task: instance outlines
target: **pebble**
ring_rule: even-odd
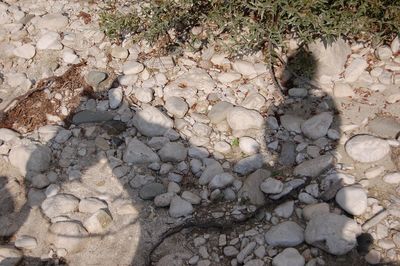
[[[144,200],[152,200],[157,196],[166,192],[166,188],[162,184],[158,183],[150,183],[145,185],[140,189],[139,194],[140,198]]]
[[[12,148],[9,154],[9,160],[12,165],[18,169],[21,174],[25,176],[28,172],[30,174],[35,173],[39,173],[48,170],[50,165],[51,157],[51,150],[46,146],[33,143],[27,143],[29,144],[24,144],[16,146]]]
[[[301,118],[293,115],[287,114],[286,115],[282,115],[280,118],[280,121],[282,125],[285,129],[289,131],[298,133],[302,133],[301,126],[304,120]]]
[[[308,205],[303,208],[302,215],[306,220],[311,220],[313,216],[320,214],[327,213],[329,213],[329,205],[326,203],[318,203],[314,204]]]
[[[201,198],[197,195],[192,192],[188,191],[184,191],[181,196],[182,198],[183,199],[189,202],[194,205],[200,204],[201,200]]]
[[[260,188],[264,193],[269,194],[277,194],[282,192],[283,188],[283,183],[279,180],[272,178],[267,178],[260,186]]]
[[[128,61],[123,65],[122,70],[125,75],[137,74],[143,71],[144,70],[144,66],[140,63],[135,61]]]
[[[396,184],[400,183],[400,172],[394,172],[396,173],[392,173],[386,174],[383,178],[384,182],[388,183],[389,184]]]
[[[219,174],[213,177],[209,183],[209,188],[211,189],[224,188],[230,185],[234,182],[235,179],[231,174],[227,173],[221,173],[223,174]]]
[[[370,135],[356,135],[347,141],[345,145],[345,149],[348,155],[353,159],[360,162],[365,163],[369,163],[377,161],[385,157],[390,151],[390,147],[388,143],[384,140]]]
[[[273,266],[304,266],[305,264],[305,260],[297,250],[293,248],[287,248],[283,250],[283,251],[273,258],[272,263]]]
[[[364,257],[367,263],[374,265],[379,263],[381,259],[381,253],[379,251],[375,250],[370,250],[366,256]]]
[[[243,60],[237,60],[232,64],[232,68],[237,72],[243,75],[244,76],[251,78],[254,78],[256,75],[257,77],[257,72],[255,68],[254,64],[251,63]]]
[[[301,129],[304,135],[312,139],[318,139],[325,136],[326,135],[331,124],[333,120],[333,115],[327,112],[322,113],[314,116],[305,121],[301,124]]]
[[[178,196],[174,196],[176,197],[173,197],[170,204],[169,213],[171,217],[176,218],[187,216],[191,214],[194,210],[192,204]]]
[[[29,249],[27,250],[33,249],[37,247],[37,242],[36,238],[29,236],[20,236],[22,237],[18,237],[15,241],[15,243],[14,245],[18,248],[25,249]],[[0,256],[1,258],[1,254]]]
[[[291,216],[294,210],[294,201],[288,201],[286,202],[281,204],[277,206],[274,210],[274,214],[275,214],[280,217],[288,219],[286,218],[289,218]]]
[[[270,245],[276,247],[291,247],[296,246],[300,244],[304,241],[304,230],[296,223],[292,221],[286,221],[274,226],[273,226],[266,232],[265,237],[266,242]]]
[[[242,107],[233,107],[235,108],[230,108],[227,113],[227,121],[230,127],[234,130],[239,130],[258,129],[262,129],[264,125],[264,121],[262,115],[261,117],[260,113],[254,110],[250,110]]]
[[[53,244],[57,249],[63,249],[67,250],[69,254],[76,253],[83,250],[86,246],[88,237],[88,233],[84,227],[80,223],[76,221],[71,220],[69,221],[61,221],[53,223],[50,227],[49,231],[50,233],[48,238],[49,242]]]
[[[109,101],[109,105],[111,109],[115,109],[119,107],[122,101],[123,97],[123,95],[122,88],[118,87],[119,88],[114,88],[109,90],[108,93]]]
[[[46,33],[40,37],[36,45],[37,49],[42,50],[61,50],[63,47],[61,43],[60,42],[60,37],[58,33],[56,32],[48,32]]]
[[[258,153],[260,146],[258,142],[252,138],[248,137],[241,137],[239,140],[239,146],[242,151],[246,154],[251,155]]]
[[[294,174],[299,176],[316,177],[326,170],[330,168],[332,166],[333,162],[333,156],[326,154],[310,160],[307,160],[298,165],[294,168]]]
[[[52,218],[68,213],[77,211],[78,209],[79,199],[74,196],[70,194],[57,194],[57,195],[50,197],[46,198],[41,204],[41,208],[43,212],[47,217]]]
[[[368,64],[366,60],[362,58],[355,58],[351,63],[346,69],[344,73],[344,77],[346,82],[354,82],[360,77],[363,72],[368,66]]]
[[[366,211],[367,207],[367,195],[365,191],[362,187],[354,185],[355,186],[351,186],[345,187],[339,190],[337,194],[335,199],[339,206],[343,208],[344,210],[353,215],[360,215],[364,213]]]
[[[133,119],[133,123],[135,126],[143,135],[151,137],[158,136],[163,136],[167,131],[173,127],[173,121],[167,116],[155,107],[149,106],[143,109],[136,114]]]
[[[90,85],[94,87],[98,86],[102,81],[106,80],[108,76],[107,73],[99,71],[90,71],[85,77],[86,82]]]
[[[177,163],[185,160],[187,156],[187,151],[186,147],[181,143],[179,142],[167,142],[159,151],[158,153],[160,157],[163,162],[168,162]]]
[[[263,162],[263,158],[261,154],[256,154],[239,160],[234,166],[233,171],[241,175],[246,175],[251,173],[258,169],[262,168]]]
[[[339,98],[350,97],[354,97],[355,95],[353,88],[347,83],[340,82],[336,82],[334,86],[333,91],[334,96]]]
[[[392,51],[390,47],[386,45],[385,45],[378,47],[376,50],[376,56],[381,60],[385,61],[390,59],[392,55]]]
[[[239,252],[234,246],[227,246],[223,248],[223,252],[225,256],[230,257],[236,257]]]
[[[166,99],[165,106],[168,112],[177,118],[183,118],[187,112],[189,108],[188,105],[183,98],[171,96]]]
[[[100,209],[106,209],[108,206],[106,202],[100,199],[93,197],[88,197],[90,198],[85,198],[80,201],[78,206],[79,212],[86,213],[93,213],[99,210]]]
[[[18,57],[20,57],[26,59],[30,59],[34,57],[36,53],[36,50],[34,46],[30,44],[23,44],[23,45],[18,47],[14,49],[14,55]]]
[[[107,209],[99,209],[83,222],[83,224],[87,231],[92,234],[102,234],[107,231],[108,228],[111,224],[113,220]]]
[[[129,141],[123,155],[123,160],[128,163],[139,164],[147,164],[155,162],[159,162],[160,160],[159,156],[154,152],[147,146],[137,139],[136,138]]]
[[[237,254],[236,258],[239,263],[243,263],[245,258],[253,252],[256,246],[256,241],[255,243],[254,241],[249,243]]]

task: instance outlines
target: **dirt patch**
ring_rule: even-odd
[[[21,133],[25,133],[33,131],[42,126],[52,124],[68,123],[70,117],[79,105],[81,96],[89,96],[93,95],[93,90],[85,81],[81,73],[82,68],[86,64],[83,62],[71,66],[62,76],[55,76],[40,80],[32,91],[15,99],[8,107],[4,114],[1,115],[0,128],[9,128]]]

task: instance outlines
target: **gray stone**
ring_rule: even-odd
[[[294,189],[295,189],[305,183],[306,182],[302,179],[294,179],[284,183],[282,192],[277,194],[273,194],[269,196],[271,199],[276,200],[288,194]]]
[[[25,176],[28,173],[39,173],[48,170],[50,165],[51,157],[51,150],[46,146],[33,143],[29,143],[27,144],[23,144],[12,148],[9,154],[9,160],[12,165],[18,169],[21,174]]]
[[[277,194],[282,192],[283,188],[283,183],[279,180],[272,178],[267,178],[265,181],[264,180],[260,186],[260,188],[264,193],[269,194]]]
[[[397,137],[397,136],[400,132],[400,122],[396,119],[392,117],[377,117],[369,121],[369,122],[367,127],[369,132],[370,132],[375,136],[383,138],[391,138],[393,139]]]
[[[41,208],[43,212],[47,217],[52,218],[68,213],[78,211],[79,199],[74,196],[70,194],[57,194],[57,195],[50,197],[46,198],[41,204]]]
[[[250,110],[242,107],[233,107],[235,108],[230,108],[227,113],[227,121],[230,127],[234,130],[239,130],[258,129],[262,129],[264,126],[264,122],[263,118],[260,114],[260,113],[254,110]]]
[[[301,129],[304,135],[305,135],[309,138],[314,139],[318,139],[325,136],[326,135],[331,124],[333,120],[333,115],[327,112],[324,112],[317,115],[316,115],[305,121],[301,124]]]
[[[152,137],[155,136],[163,136],[167,131],[173,127],[173,121],[167,116],[156,108],[151,106],[149,106],[138,112],[133,118],[133,122],[135,126],[143,135]]]
[[[263,164],[263,158],[261,154],[256,154],[239,160],[234,166],[233,171],[237,173],[242,175],[246,175],[251,173],[258,169],[262,168]]]
[[[140,198],[144,200],[152,200],[157,196],[161,194],[166,193],[166,189],[163,184],[157,183],[150,183],[145,185],[140,189],[139,194]]]
[[[168,142],[160,149],[158,153],[160,157],[163,162],[180,162],[185,160],[187,156],[187,150],[185,146],[182,143],[178,142]]]
[[[107,121],[112,120],[114,116],[111,112],[101,111],[93,111],[85,110],[77,113],[73,116],[72,120],[73,124],[77,125],[85,123],[95,123]]]
[[[279,205],[274,209],[274,212],[277,216],[288,219],[292,214],[294,210],[294,201],[288,201]]]
[[[260,146],[260,145],[255,139],[248,137],[241,137],[239,140],[239,146],[241,150],[245,153],[249,155],[252,155],[258,153]]]
[[[345,216],[332,213],[323,213],[312,217],[305,230],[305,239],[307,243],[322,249],[331,254],[336,255],[343,255],[347,253],[356,246],[357,242],[356,238],[361,232],[361,227],[353,220]]]
[[[221,173],[223,174],[219,174],[213,177],[209,183],[210,190],[211,189],[224,188],[232,184],[235,179],[231,174],[227,173]]]
[[[215,124],[217,124],[225,120],[226,120],[227,114],[232,107],[233,109],[233,105],[230,103],[223,101],[221,101],[214,105],[208,113],[207,115],[212,123]]]
[[[383,159],[390,151],[390,147],[387,141],[370,135],[356,135],[347,141],[345,145],[345,149],[348,155],[353,159],[360,162],[365,163],[369,163],[377,161]]]
[[[261,191],[260,186],[263,181],[270,176],[271,173],[268,171],[263,169],[259,169],[247,177],[243,184],[242,188],[239,191],[238,196],[244,198],[249,199],[250,203],[255,205],[258,206],[263,205],[265,202],[265,197],[263,192]]]
[[[298,176],[315,177],[316,177],[332,166],[334,158],[330,154],[326,154],[310,160],[305,161],[300,164],[294,168],[294,172],[293,173]]]
[[[281,152],[279,158],[279,163],[285,166],[293,166],[296,160],[296,147],[295,143],[290,141],[287,141],[282,144]]]
[[[192,192],[188,191],[184,191],[181,196],[182,198],[183,199],[189,202],[194,205],[196,205],[201,203],[201,198],[197,195]]]
[[[287,248],[283,250],[283,251],[273,258],[272,262],[272,266],[304,266],[305,264],[305,260],[304,258],[296,249],[292,248]]]
[[[288,92],[289,96],[293,97],[302,98],[306,96],[307,96],[308,92],[307,89],[303,88],[290,88]]]
[[[301,133],[301,124],[302,124],[304,120],[300,117],[294,115],[286,114],[287,115],[283,115],[280,117],[280,121],[282,125],[286,130],[298,133]]]
[[[225,256],[230,257],[234,257],[240,252],[233,246],[226,246],[225,248],[224,246],[223,252]]]
[[[198,181],[200,185],[205,185],[209,183],[213,177],[224,172],[223,168],[222,167],[219,163],[215,161],[206,167],[202,173]]]
[[[236,258],[239,263],[243,263],[245,258],[251,254],[255,248],[257,244],[254,240],[253,242],[248,243],[238,254]]]
[[[115,109],[119,107],[122,101],[123,97],[123,95],[122,88],[118,87],[119,88],[114,88],[109,90],[108,93],[109,101],[109,105],[111,109]]]
[[[39,189],[47,187],[50,183],[46,175],[43,174],[33,175],[31,182],[32,182],[32,186]]]
[[[185,200],[178,196],[175,196],[171,201],[169,211],[170,216],[175,218],[182,217],[189,215],[193,212],[193,207],[191,203]]]
[[[103,81],[107,79],[108,75],[107,73],[99,71],[90,71],[85,77],[86,82],[90,85],[94,87],[96,87]]]
[[[308,205],[303,208],[302,216],[307,220],[313,219],[311,218],[315,215],[326,213],[329,213],[329,205],[326,203],[318,203],[316,204]]]
[[[141,164],[147,164],[155,162],[159,162],[160,160],[157,154],[154,152],[147,146],[137,139],[135,139],[137,138],[130,140],[127,145],[126,149],[123,155],[123,160],[128,163]]]
[[[268,244],[272,246],[283,247],[292,247],[296,246],[300,244],[304,241],[304,230],[296,223],[292,221],[286,221],[271,227],[265,235],[265,239]]]
[[[354,185],[352,186],[345,187],[341,189],[340,189],[336,195],[335,199],[338,204],[342,208],[347,212],[355,216],[363,214],[366,210],[368,205],[367,200],[367,195],[366,191],[360,186]]]

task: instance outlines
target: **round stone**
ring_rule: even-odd
[[[360,186],[353,185],[355,186],[350,186],[340,189],[336,195],[336,201],[339,205],[342,208],[347,212],[353,215],[360,215],[364,213],[366,211],[367,207],[367,194],[364,189]]]
[[[347,141],[345,145],[345,149],[348,155],[353,159],[360,162],[365,163],[369,163],[377,161],[385,157],[390,151],[390,147],[387,141],[370,135],[356,135]]]

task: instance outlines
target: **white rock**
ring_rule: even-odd
[[[241,150],[242,151],[247,154],[250,155],[252,155],[258,153],[260,146],[258,142],[252,138],[248,137],[241,137],[239,140],[239,146]]]
[[[165,87],[164,93],[169,90],[173,89],[183,90],[183,88],[191,88],[195,91],[200,90],[198,91],[203,91],[208,94],[212,92],[216,86],[215,82],[205,70],[197,68],[192,68],[187,72],[180,76],[174,81],[169,84]],[[167,95],[170,96],[181,96],[179,95]]]
[[[377,177],[382,174],[385,170],[386,169],[382,166],[377,166],[366,170],[365,172],[365,176],[367,179],[371,179]]]
[[[228,73],[222,73],[218,75],[218,80],[222,83],[230,83],[241,79],[241,74],[232,72]]]
[[[234,130],[260,129],[262,129],[264,125],[264,121],[263,118],[260,114],[260,113],[254,110],[250,110],[242,107],[236,107],[229,109],[229,110],[227,114],[227,121],[230,127]]]
[[[251,78],[253,78],[257,76],[257,72],[253,63],[242,60],[236,60],[232,65],[233,69],[244,76]]]
[[[169,211],[170,216],[176,218],[182,217],[190,215],[193,211],[193,207],[191,203],[185,200],[178,196],[175,196],[171,201]]]
[[[366,60],[362,58],[357,58],[352,61],[352,62],[346,69],[344,73],[345,81],[348,82],[354,82],[360,77],[363,72],[368,66],[368,64]]]
[[[279,180],[272,178],[267,178],[260,186],[260,188],[264,193],[269,194],[277,194],[282,192],[283,188],[283,183]]]
[[[395,36],[397,37],[392,41],[391,45],[391,49],[393,53],[394,54],[398,53],[400,50],[400,40],[399,36]]]
[[[240,105],[248,109],[252,109],[258,111],[263,107],[266,105],[266,99],[261,94],[257,93],[249,93]]]
[[[64,214],[77,211],[78,209],[79,199],[74,196],[70,194],[57,194],[57,195],[47,198],[42,202],[41,207],[42,210],[45,215],[50,218],[53,218],[58,216]]]
[[[220,101],[211,108],[207,115],[212,123],[217,124],[225,120],[230,109],[234,106],[230,103],[224,101]]]
[[[28,249],[33,249],[37,247],[37,242],[36,238],[29,236],[20,236],[22,237],[18,237],[15,241],[15,245],[17,248]]]
[[[342,208],[349,213],[353,215],[359,215],[363,214],[366,210],[368,205],[367,202],[367,195],[365,191],[362,187],[353,185],[355,186],[350,186],[340,189],[336,195],[336,201],[339,205]]]
[[[336,82],[334,86],[333,91],[334,96],[339,98],[346,97],[354,97],[355,95],[355,94],[352,87],[347,83],[341,82]]]
[[[122,88],[118,87],[119,88],[115,88],[111,89],[108,91],[109,103],[111,109],[115,109],[118,108],[122,101],[123,97],[123,95]]]
[[[7,142],[11,141],[12,139],[20,137],[18,136],[20,135],[16,132],[10,129],[4,128],[0,128],[0,141]]]
[[[38,41],[36,45],[37,49],[42,50],[61,50],[63,47],[61,43],[60,42],[60,38],[58,33],[56,32],[52,32],[50,31],[41,36]]]
[[[137,74],[143,71],[144,70],[144,66],[140,63],[135,61],[127,61],[123,66],[122,70],[125,75]]]
[[[34,57],[36,53],[35,47],[33,45],[29,44],[25,44],[23,45],[18,47],[14,49],[14,55],[18,57],[20,57],[26,59],[30,59]]]
[[[165,107],[169,113],[173,115],[178,118],[183,118],[187,112],[189,108],[188,104],[185,101],[185,100],[180,97],[176,97],[172,96],[167,98],[165,103]]]
[[[13,266],[18,265],[21,260],[23,256],[23,253],[19,250],[7,245],[1,245],[0,248],[0,264],[6,266]]]
[[[42,17],[38,22],[37,26],[41,29],[47,29],[55,31],[58,31],[65,30],[65,28],[68,24],[68,19],[65,15],[54,13],[56,14],[47,14]]]
[[[383,179],[386,183],[392,184],[396,184],[400,183],[400,172],[394,172],[396,173],[391,173],[384,176]]]
[[[173,122],[170,118],[153,106],[149,106],[138,112],[133,118],[133,122],[135,126],[143,135],[152,137],[155,136],[163,136],[165,132],[166,132],[173,127]]]
[[[78,207],[80,212],[85,213],[93,213],[99,210],[100,209],[106,209],[108,206],[106,202],[100,199],[92,197],[88,197],[90,198],[85,198],[80,201]]]
[[[381,46],[376,49],[376,53],[377,57],[381,60],[388,60],[390,59],[392,55],[392,51],[390,47],[386,45],[382,45],[384,46]]]
[[[53,244],[56,248],[61,249],[66,249],[70,254],[76,253],[84,249],[86,245],[88,237],[88,234],[84,227],[77,221],[62,221],[54,223],[50,226],[49,242]]]
[[[343,215],[339,215],[332,213],[325,213],[323,214],[315,215],[307,225],[305,232],[305,239],[307,243],[322,249],[334,255],[344,255],[356,246],[357,242],[356,238],[361,232],[361,227],[353,220]]]
[[[232,150],[231,145],[228,143],[224,141],[218,141],[220,142],[216,142],[214,146],[214,150],[223,154],[227,154],[231,152]]]
[[[390,152],[390,148],[389,144],[385,140],[369,135],[356,135],[347,141],[345,145],[345,149],[348,155],[353,159],[360,162],[365,163],[370,163],[379,160],[383,158]]]
[[[25,176],[28,173],[36,173],[44,171],[48,169],[50,165],[51,157],[51,150],[46,146],[32,143],[28,143],[30,144],[25,144],[17,146],[11,149],[9,156],[10,163],[19,170],[20,173]]]
[[[303,209],[302,216],[303,214],[304,219],[308,220],[312,219],[313,216],[325,213],[329,213],[329,205],[326,203],[316,203],[318,204],[313,204],[305,206]]]
[[[209,184],[210,189],[224,188],[232,184],[235,179],[231,174],[227,173],[223,173],[217,175],[212,178]]]
[[[304,135],[305,135],[309,138],[313,139],[317,139],[322,137],[326,135],[331,124],[333,120],[333,115],[327,112],[323,112],[310,118],[302,123],[301,125],[301,129]]]
[[[371,264],[372,265],[379,264],[379,263],[381,259],[381,253],[379,251],[375,250],[370,250],[366,256],[364,257],[367,263]]]
[[[114,58],[125,59],[128,57],[129,53],[127,49],[123,47],[119,46],[116,46],[112,48],[111,53],[111,54]]]
[[[151,102],[153,100],[153,96],[154,92],[153,89],[149,88],[138,88],[135,92],[135,96],[140,102],[147,103]]]
[[[292,221],[286,221],[271,227],[265,235],[265,239],[268,244],[272,246],[283,247],[291,247],[296,246],[300,244],[304,241],[304,233],[302,228],[296,223]]]
[[[101,234],[105,232],[112,222],[112,218],[108,211],[104,209],[99,209],[94,213],[87,219],[85,220],[83,224],[86,229],[89,233],[97,234]]]
[[[304,258],[296,249],[292,248],[287,248],[283,250],[283,251],[273,258],[272,263],[273,266],[304,266],[305,262]]]

